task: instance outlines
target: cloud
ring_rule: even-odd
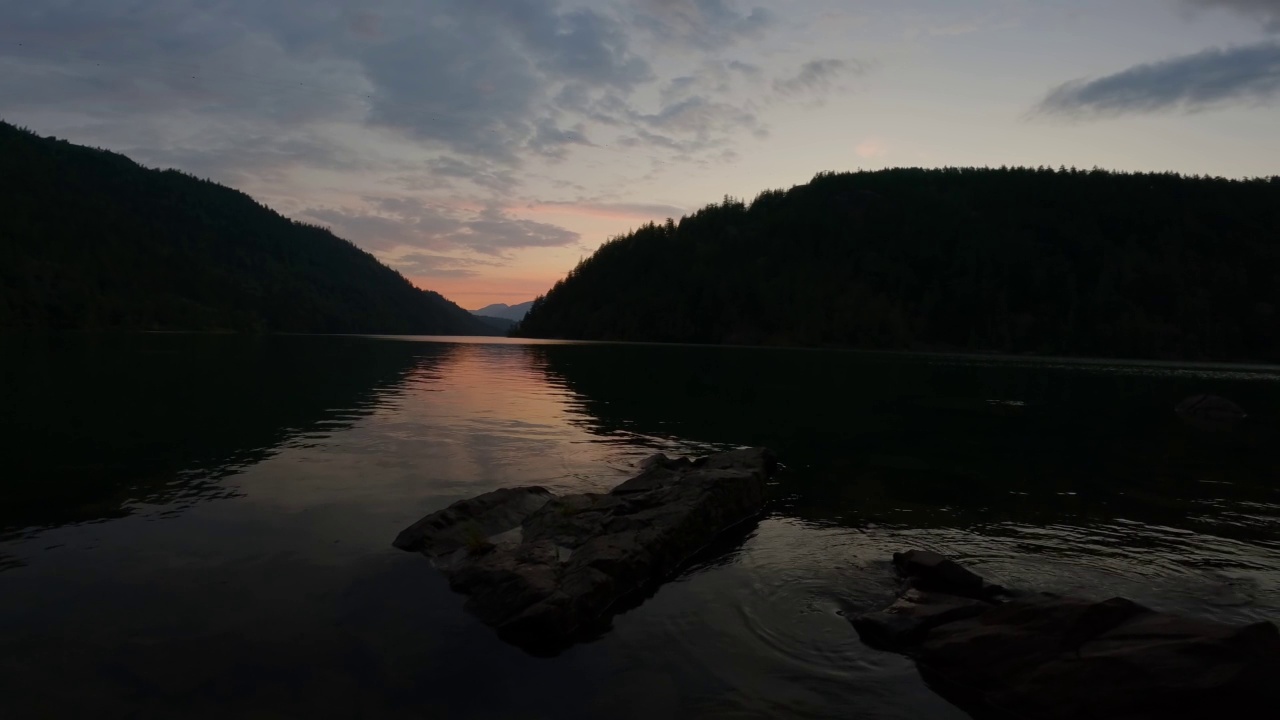
[[[241,187],[260,181],[279,182],[292,167],[356,170],[376,163],[376,154],[355,148],[329,131],[335,124],[359,122],[366,112],[368,84],[357,63],[337,55],[299,57],[271,34],[250,28],[252,19],[205,11],[203,5],[183,0],[137,0],[127,5],[68,0],[15,6],[0,25],[0,97],[5,97],[5,113],[40,129],[53,128],[80,141],[107,146],[149,165],[178,167],[194,174]]]
[[[500,41],[497,29],[472,22],[461,23],[461,27],[435,29],[428,26],[423,33],[409,32],[365,52],[362,59],[365,72],[374,85],[369,123],[395,129],[416,140],[435,142],[457,153],[513,161],[523,139],[530,134],[536,97],[540,87],[539,79],[523,55],[509,44]]]
[[[1207,9],[1220,8],[1233,11],[1257,19],[1268,32],[1280,33],[1280,1],[1274,0],[1178,0],[1183,5],[1192,9]]]
[[[459,245],[477,252],[499,255],[507,250],[531,248],[559,247],[574,244],[580,239],[579,234],[554,225],[525,219],[511,218],[498,208],[486,208],[478,217],[466,223],[462,232],[453,234],[450,238]]]
[[[459,223],[439,217],[439,221],[451,223],[436,233],[426,228],[416,227],[414,223],[404,222],[401,218],[391,217],[363,210],[318,207],[305,209],[302,214],[308,219],[318,222],[342,237],[352,240],[362,247],[376,251],[388,251],[402,247],[448,247],[448,243],[442,240],[448,233],[457,230]]]
[[[684,156],[720,148],[729,136],[746,131],[756,138],[767,137],[768,131],[751,105],[715,100],[714,96],[694,95],[664,106],[654,113],[635,113],[632,117],[635,124],[630,133],[621,138],[619,143],[625,147],[649,145],[670,150]]]
[[[557,15],[546,11],[547,3],[515,3],[511,6],[525,8],[526,12],[514,13],[512,19],[534,52],[537,64],[551,75],[593,86],[606,86],[626,91],[651,78],[653,74],[649,62],[632,51],[629,36],[618,19],[589,9],[578,9]]]
[[[529,147],[540,154],[553,159],[564,159],[570,146],[590,146],[595,145],[586,136],[584,123],[579,122],[569,129],[561,129],[550,119],[544,119],[536,122],[536,130],[529,142]]]
[[[531,194],[525,183],[550,182],[539,169],[591,148],[651,150],[648,160],[696,164],[728,160],[735,142],[769,133],[759,114],[773,99],[766,71],[747,50],[780,23],[752,0],[618,0],[601,4],[569,0],[376,0],[356,7],[340,0],[133,0],[121,4],[94,0],[53,0],[12,5],[0,26],[0,91],[6,118],[83,142],[110,147],[149,165],[171,166],[254,192],[265,202],[331,226],[366,247],[384,252],[403,246],[432,252],[500,256],[514,248],[572,245],[576,234],[497,210]],[[429,198],[421,210],[396,212],[363,198],[372,187]],[[601,205],[592,212],[630,212]],[[450,204],[468,197],[468,210]]]
[[[457,153],[514,162],[524,147],[543,154],[549,149],[547,128],[556,109],[550,101],[558,87],[586,96],[605,90],[627,93],[653,75],[647,61],[631,50],[628,36],[617,19],[592,9],[559,10],[557,3],[538,0],[506,0],[502,2],[436,2],[436,13],[404,12],[397,17],[395,37],[363,50],[358,55],[373,85],[371,121],[398,129],[416,138],[442,143]]]
[[[406,276],[428,278],[465,278],[479,276],[481,268],[494,266],[499,263],[479,259],[419,251],[409,253],[396,257],[384,257],[386,262]]]
[[[145,164],[165,168],[176,168],[236,186],[251,185],[254,181],[287,184],[289,171],[302,168],[355,173],[365,171],[386,171],[400,164],[393,159],[379,157],[367,148],[354,148],[316,128],[281,129],[277,132],[266,132],[266,128],[249,123],[230,120],[216,126],[209,126],[193,121],[191,130],[160,145],[135,144],[138,138],[122,137],[116,147],[125,154]],[[168,132],[163,128],[156,128],[158,134]]]
[[[308,217],[329,227],[338,235],[357,241],[361,246],[386,252],[404,248],[442,253],[472,253],[502,259],[508,251],[532,248],[560,247],[575,244],[581,238],[578,234],[555,225],[514,217],[496,205],[477,208],[428,202],[416,197],[366,198],[364,207],[346,208],[321,207],[308,209],[305,213]]]
[[[510,192],[526,162],[564,160],[574,149],[595,146],[599,128],[624,135],[628,143],[690,154],[716,151],[743,132],[761,136],[766,132],[741,94],[741,83],[758,81],[763,69],[746,61],[715,58],[721,48],[761,37],[776,21],[764,8],[730,0],[633,0],[587,5],[555,0],[378,0],[355,9],[340,0],[278,1],[133,0],[126,4],[81,0],[16,5],[0,26],[0,97],[6,97],[6,114],[42,127],[92,126],[92,134],[127,138],[123,147],[144,149],[156,162],[185,162],[184,169],[225,182],[244,183],[249,175],[276,183],[284,169],[310,163],[327,170],[351,161],[353,129],[385,131],[437,156],[415,171],[401,167],[403,159],[382,157],[387,173],[417,187],[433,186],[429,172],[492,192]],[[679,66],[701,68],[680,88],[680,78],[659,78],[652,63],[679,57]],[[222,127],[261,140],[262,152],[253,153]],[[657,87],[664,97],[653,107],[651,90]]]
[[[629,35],[616,15],[590,8],[565,9],[552,0],[424,0],[385,0],[355,13],[336,0],[315,0],[309,3],[231,1],[213,4],[190,0],[137,0],[126,5],[75,0],[31,4],[9,13],[0,29],[0,95],[6,97],[7,112],[27,107],[106,116],[149,117],[152,123],[177,113],[198,114],[210,123],[216,117],[251,115],[257,122],[295,128],[309,123],[338,121],[384,127],[460,155],[517,163],[525,149],[544,155],[548,148],[546,126],[556,115],[550,99],[561,86],[573,85],[586,93],[609,90],[626,94],[653,78],[648,62],[631,48]]]
[[[784,95],[793,95],[806,92],[824,91],[830,88],[833,80],[844,73],[861,74],[866,71],[866,66],[862,63],[829,58],[823,58],[806,62],[795,75],[775,80],[773,86],[775,92]]]
[[[760,66],[743,61],[734,60],[727,63],[726,67],[730,70],[740,73],[750,78],[757,78],[761,76],[763,72]]]
[[[742,10],[732,0],[642,0],[637,3],[639,13],[635,20],[637,26],[647,29],[660,41],[711,49],[721,49],[744,39],[757,38],[776,21],[773,14],[760,6]]]
[[[363,93],[369,92],[357,63],[334,54],[299,58],[280,39],[253,26],[250,18],[206,12],[190,0],[138,0],[126,6],[70,0],[61,2],[22,5],[0,25],[0,59],[6,66],[0,85],[9,108],[31,107],[83,111],[99,118],[118,116],[144,117],[155,112],[183,112],[222,117],[250,111],[257,122],[304,123],[319,117],[354,116],[363,111]]]
[[[625,132],[617,141],[620,146],[628,148],[648,147],[666,150],[683,159],[697,163],[732,161],[738,155],[725,147],[731,139],[744,135],[761,139],[769,136],[769,128],[761,118],[762,110],[795,95],[828,91],[840,75],[865,73],[872,65],[863,61],[821,58],[803,64],[795,74],[774,80],[770,86],[762,83],[763,71],[759,66],[741,61],[705,60],[687,74],[671,78],[659,87],[657,108],[648,113],[626,105],[614,109]]]
[[[525,208],[534,212],[547,212],[619,219],[629,219],[645,221],[680,217],[687,212],[686,208],[657,203],[604,202],[582,200],[578,201],[554,201],[530,204]]]
[[[1221,49],[1217,48],[1149,64],[1139,65],[1105,77],[1071,81],[1053,89],[1035,109],[1034,114],[1074,117],[1097,117],[1179,110],[1191,111],[1235,103],[1261,103],[1273,100],[1280,92],[1280,43],[1265,42],[1257,44]]]
[[[487,158],[462,157],[455,155],[441,155],[428,161],[425,168],[426,176],[433,180],[464,180],[478,187],[500,193],[507,192],[519,182],[507,166]]]

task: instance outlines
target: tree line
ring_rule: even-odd
[[[749,203],[728,196],[677,221],[650,223],[606,243],[538,300],[515,332],[521,336],[607,340],[763,344],[1181,359],[1280,360],[1277,310],[1280,305],[1280,178],[1237,180],[1163,173],[1130,173],[1060,168],[899,169],[819,174],[805,185],[763,192]]]

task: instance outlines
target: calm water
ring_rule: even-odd
[[[1104,597],[1120,593],[1158,607],[1233,621],[1280,618],[1280,370],[867,354],[826,351],[321,337],[155,337],[6,340],[0,350],[0,717],[418,717],[459,718],[802,717],[951,718],[964,716],[925,690],[907,661],[863,648],[842,614],[882,607],[894,590],[886,558],[897,548],[928,547],[964,558],[1000,583]],[[538,483],[559,491],[607,490],[651,452],[693,453],[756,443],[770,445],[788,467],[775,484],[768,515],[740,546],[709,558],[615,621],[609,634],[549,660],[527,657],[472,620],[424,558],[390,548],[399,529],[452,501],[497,487]],[[1171,411],[1181,398],[1204,391],[1232,398],[1251,414],[1243,425],[1220,433],[1189,427]]]

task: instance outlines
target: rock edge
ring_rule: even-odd
[[[1118,596],[1101,602],[1052,595],[1017,593],[989,583],[957,563],[931,551],[915,550],[894,554],[894,565],[905,581],[896,600],[888,608],[851,619],[864,643],[903,653],[915,659],[922,677],[936,692],[977,717],[1122,720],[1203,719],[1251,715],[1280,707],[1280,631],[1271,621],[1236,626],[1160,612]]]
[[[558,496],[541,487],[503,488],[455,503],[416,522],[396,536],[394,547],[423,553],[445,574],[453,590],[467,595],[466,608],[506,640],[537,654],[554,654],[608,620],[622,602],[664,580],[725,531],[758,516],[764,505],[765,485],[777,466],[769,450],[757,448],[724,452],[693,460],[654,455],[642,463],[642,472],[606,493],[586,493]]]

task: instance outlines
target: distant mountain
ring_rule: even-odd
[[[1177,175],[1066,169],[906,169],[821,174],[805,185],[762,193],[750,203],[728,198],[675,222],[649,224],[603,245],[536,302],[515,332],[523,336],[579,339],[828,346],[886,349],[945,350],[1145,358],[1280,361],[1280,177],[1241,180]]]
[[[533,300],[515,305],[508,305],[500,303],[492,304],[480,309],[471,311],[474,315],[504,318],[517,322],[521,321],[533,305]]]
[[[506,318],[478,315],[474,316],[487,325],[493,332],[489,334],[507,335],[512,328],[517,324],[517,321]]]
[[[369,254],[323,228],[287,219],[241,192],[177,171],[148,169],[119,154],[76,145],[0,122],[0,329],[40,329],[216,330],[345,333],[489,334],[494,330],[437,293],[421,290]]]

